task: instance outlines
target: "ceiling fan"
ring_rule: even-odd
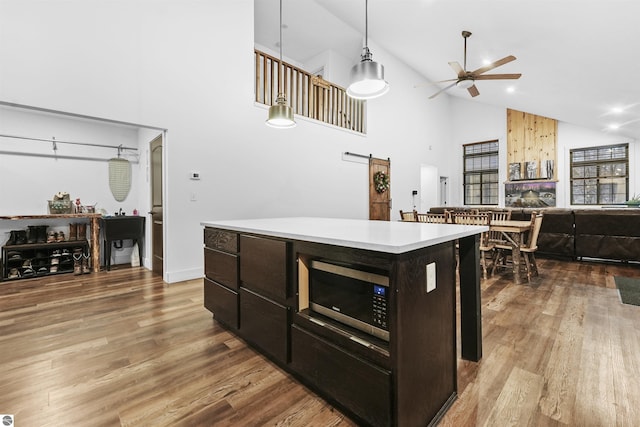
[[[456,61],[448,63],[457,75],[457,78],[437,82],[437,83],[454,82],[443,88],[429,97],[430,100],[442,92],[454,86],[468,90],[472,97],[478,96],[479,92],[474,83],[479,80],[517,79],[521,77],[521,73],[515,74],[482,74],[488,71],[515,60],[516,56],[510,55],[492,63],[479,68],[473,71],[466,71],[467,39],[473,34],[468,31],[462,31],[462,36],[464,39],[464,68]]]

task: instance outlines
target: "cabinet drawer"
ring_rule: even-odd
[[[333,399],[373,426],[391,426],[391,373],[359,358],[304,330],[294,324],[291,329],[291,365],[293,369],[319,388],[328,398]]]
[[[284,363],[288,362],[289,332],[289,309],[286,307],[259,295],[247,289],[240,287],[240,301],[241,319],[240,332],[243,337],[264,351],[278,360]]]
[[[240,235],[240,276],[243,286],[276,299],[282,302],[288,297],[287,262],[287,242],[252,236]]]
[[[238,293],[231,290],[206,278],[204,280],[204,306],[213,313],[216,320],[234,329],[238,329],[239,324],[238,309]]]
[[[239,286],[238,265],[238,256],[236,255],[206,248],[204,249],[205,265],[205,275],[210,279],[237,290]]]
[[[238,253],[238,237],[237,233],[207,227],[204,231],[204,243],[206,247],[234,253]]]

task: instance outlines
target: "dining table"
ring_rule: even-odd
[[[520,249],[524,236],[531,228],[531,221],[527,220],[498,220],[490,222],[490,231],[500,232],[511,247],[512,251],[512,267],[515,284],[519,284],[522,282],[521,271],[521,267],[522,259]]]

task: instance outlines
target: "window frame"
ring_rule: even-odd
[[[463,205],[490,206],[499,206],[499,139],[463,144]],[[467,170],[467,159],[481,158],[483,157],[495,157],[494,162],[497,167],[494,168]],[[467,197],[467,185],[479,186],[479,203],[469,203]],[[495,186],[495,199],[490,195],[485,197],[483,193],[483,189],[486,185]],[[467,183],[467,177],[478,175],[479,179],[478,183]],[[476,152],[468,153],[467,150],[470,147],[477,147],[480,149]],[[491,149],[492,147],[485,151],[482,145],[491,146],[495,145],[495,150]],[[495,175],[495,180],[484,180],[488,175]],[[491,198],[491,200],[485,201],[486,198]],[[493,162],[489,159],[489,163]]]
[[[581,206],[600,206],[619,205],[629,199],[629,143],[620,143],[617,144],[594,146],[571,149],[569,153],[569,175],[570,197],[570,205]],[[601,191],[606,183],[600,183],[600,180],[606,180],[609,179],[624,179],[625,183],[624,201],[611,201],[606,203],[602,202],[602,198],[607,194],[617,194],[615,193],[606,193]],[[576,202],[574,190],[574,182],[579,180],[584,181],[591,180],[595,180],[596,193],[595,194],[595,203],[588,203],[586,200],[587,193],[583,191],[582,195],[585,200],[582,203]],[[609,165],[619,164],[624,162],[624,175],[613,175],[601,176],[601,167]],[[618,148],[624,148],[625,152],[624,158],[615,158],[613,155],[606,159],[599,158],[599,151],[605,149],[615,149]],[[596,167],[595,176],[586,176],[578,177],[574,176],[574,168],[581,167]],[[580,160],[578,161],[574,160],[575,153],[582,153],[585,158],[588,151],[595,151],[597,154],[595,159]]]

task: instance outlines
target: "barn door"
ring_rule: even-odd
[[[391,209],[390,188],[390,159],[380,159],[369,157],[369,220],[382,220],[389,221]]]

